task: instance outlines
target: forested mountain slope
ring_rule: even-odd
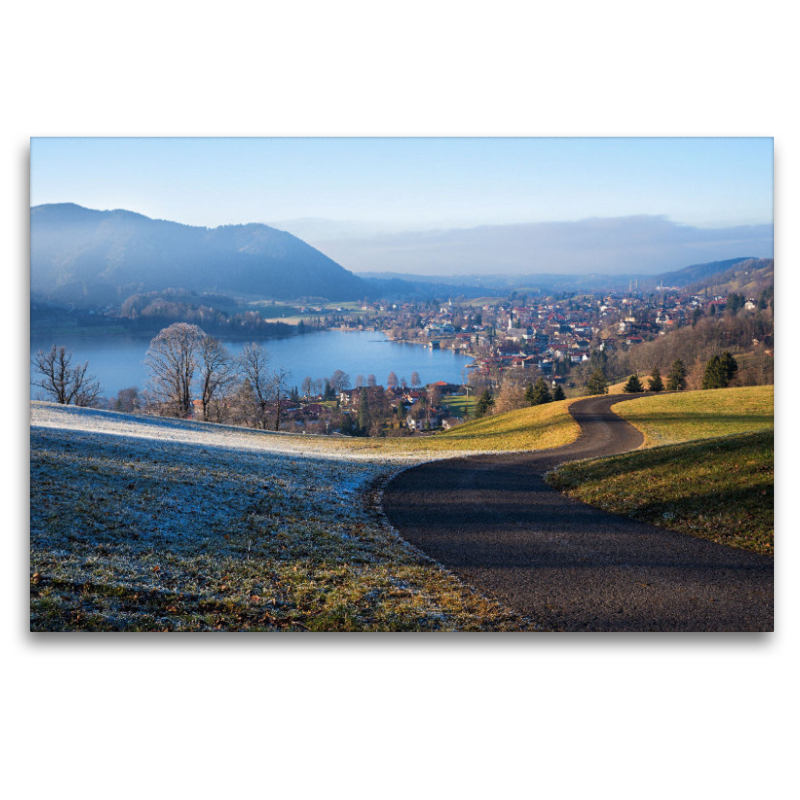
[[[282,299],[313,296],[336,300],[354,299],[367,294],[368,284],[298,238],[262,224],[232,225],[210,229],[157,220],[125,210],[96,211],[73,204],[50,204],[31,208],[31,290],[45,299],[77,303],[96,304],[120,302],[133,293],[177,287],[197,291],[218,291],[253,294]]]

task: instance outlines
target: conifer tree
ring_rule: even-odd
[[[490,391],[486,389],[476,405],[475,412],[475,417],[481,417],[487,414],[494,404],[494,399]]]
[[[537,381],[533,388],[533,400],[532,405],[536,405],[548,403],[553,400],[546,382],[542,376]]]
[[[565,400],[565,394],[563,389],[561,385],[557,384],[554,389],[553,394],[553,401]]]
[[[658,367],[654,367],[649,380],[649,391],[656,392],[660,392],[664,390],[664,385]]]
[[[639,378],[637,373],[632,374],[622,389],[624,393],[636,393],[643,392],[644,388]]]
[[[707,362],[702,383],[702,389],[711,389],[724,388],[727,384],[726,375],[720,359],[719,355],[715,355]]]
[[[736,360],[729,351],[725,351],[722,355],[720,359],[721,366],[725,373],[726,379],[726,386],[730,384],[738,370],[738,364]]]
[[[686,381],[687,371],[684,362],[680,359],[676,359],[673,363],[668,375],[667,388],[671,391],[683,391],[686,387]]]
[[[608,394],[608,386],[605,374],[602,368],[597,367],[585,385],[586,392],[590,395]]]
[[[369,430],[371,419],[368,396],[366,388],[361,388],[359,406],[357,414],[357,424],[360,435],[366,435]]]
[[[707,389],[726,388],[738,370],[738,362],[727,350],[722,356],[716,355],[707,362],[702,384],[702,389]]]
[[[529,382],[527,385],[524,397],[525,401],[528,405],[534,405],[534,391],[533,384]]]

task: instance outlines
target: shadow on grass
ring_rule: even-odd
[[[774,415],[770,413],[756,414],[726,414],[724,410],[705,412],[697,412],[693,411],[684,413],[660,412],[656,410],[647,410],[646,414],[625,416],[628,421],[645,422],[671,423],[680,425],[695,424],[738,424],[750,426],[774,426]]]
[[[716,456],[745,455],[762,456],[774,449],[774,430],[762,431],[694,441],[685,443],[656,447],[601,459],[580,462],[562,467],[559,472],[563,477],[561,482],[567,485],[572,485],[572,475],[581,481],[603,476],[614,477],[657,468],[665,465],[674,466],[686,461],[687,466],[705,461]],[[555,481],[559,480],[557,475]]]

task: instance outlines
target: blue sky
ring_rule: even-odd
[[[772,224],[773,209],[773,147],[771,138],[555,138],[285,139],[34,138],[31,147],[31,204],[71,202],[97,209],[126,208],[149,216],[211,227],[222,224],[316,219],[361,223],[387,231],[513,223],[572,221],[594,217],[663,216],[675,223],[703,227]]]

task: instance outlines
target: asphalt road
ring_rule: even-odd
[[[557,465],[577,459],[613,455],[637,448],[643,442],[641,433],[610,410],[611,405],[641,395],[592,397],[572,404],[571,411],[583,430],[575,443],[556,449],[521,453],[458,458],[424,464],[399,474],[387,486],[382,500],[387,517],[403,537],[472,586],[527,615],[548,629],[568,631],[773,631],[773,559],[608,514],[571,499],[547,486],[542,475]]]

